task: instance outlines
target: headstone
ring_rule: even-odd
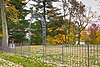
[[[15,49],[15,44],[14,43],[10,43],[9,46],[9,48],[14,49]]]

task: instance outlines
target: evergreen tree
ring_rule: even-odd
[[[27,2],[25,2],[25,0],[19,0],[19,1],[16,1],[16,0],[10,0],[9,2],[8,0],[5,1],[6,2],[6,6],[9,6],[6,8],[6,13],[7,13],[8,30],[9,30],[9,34],[12,33],[12,37],[14,37],[14,39],[16,39],[16,36],[21,38],[20,39],[23,38],[23,37],[20,37],[22,32],[25,35],[26,33],[25,31],[28,26],[29,23],[28,23],[28,20],[25,20],[26,15],[29,14],[30,11],[26,9],[24,9],[27,3]],[[19,33],[20,33],[20,36],[19,36]],[[16,36],[13,35],[16,34]],[[18,35],[17,34],[18,34]],[[22,36],[23,36],[23,35]],[[25,36],[24,37],[25,37]]]
[[[32,8],[31,9],[33,10],[31,13],[32,15],[35,15],[37,13],[41,14],[44,17],[44,19],[47,25],[47,28],[48,28],[48,25],[51,20],[51,19],[53,16],[50,15],[56,15],[53,13],[54,12],[54,8],[52,4],[52,1],[51,0],[40,0],[40,1],[34,0],[34,1],[36,4],[33,4],[34,7]],[[35,31],[37,29],[39,30],[39,27],[40,27],[41,31],[43,30],[41,29],[41,25],[39,27],[37,27],[37,25],[38,23],[35,22],[35,24],[34,27],[36,27],[36,28],[34,28]],[[40,19],[36,19],[37,20],[37,22],[40,22],[41,18]],[[40,36],[40,39],[43,39],[41,38],[42,37],[42,35]],[[40,34],[42,34],[42,32],[39,32]],[[35,33],[32,34],[37,35]],[[48,32],[47,32],[47,35],[48,35]],[[38,37],[38,36],[35,36]],[[55,19],[53,18],[53,19]],[[47,20],[49,20],[47,21]],[[52,9],[52,10],[51,9]],[[35,25],[36,25],[36,26]],[[42,40],[41,41],[42,41]]]

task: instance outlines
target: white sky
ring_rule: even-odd
[[[83,4],[87,6],[85,7],[91,7],[91,10],[94,11],[98,12],[100,17],[100,3],[97,2],[100,1],[100,0],[97,1],[93,0],[76,0],[78,1],[82,1]],[[61,7],[61,3],[60,5],[57,1],[57,3],[53,3],[54,6]],[[28,5],[31,3],[33,3],[31,2],[33,1],[29,2],[29,4],[27,4],[28,7],[32,5]],[[28,19],[29,19],[30,15],[27,16],[29,17],[25,17]],[[61,1],[62,0],[60,0],[60,1]]]
[[[97,2],[100,1],[100,0],[96,1],[94,0],[76,0],[78,1],[82,1],[84,5],[85,3],[86,7],[90,7],[90,5],[93,11],[97,11],[98,9],[99,8],[100,8],[100,3]],[[29,4],[26,5],[28,6],[30,4],[34,3],[31,1],[30,0]],[[59,7],[58,4],[60,3],[57,3],[54,5]],[[25,0],[27,1],[29,0]],[[62,0],[60,0],[60,1],[61,1]],[[99,10],[100,10],[100,9],[99,9]]]
[[[90,7],[90,5],[93,11],[97,11],[98,9],[99,8],[100,8],[100,3],[98,3],[99,0],[98,1],[92,0],[79,0],[77,1],[82,1],[83,3],[84,4],[88,7]],[[99,9],[99,10],[100,10],[100,9]]]
[[[82,1],[85,6],[86,4],[86,7],[91,7],[91,11],[95,11],[94,12],[96,11],[97,12],[97,16],[100,16],[100,0],[79,0],[77,1]],[[94,19],[93,20],[98,22],[95,22],[100,24],[100,22],[98,20]],[[93,23],[95,23],[94,21]]]

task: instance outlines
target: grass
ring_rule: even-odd
[[[20,56],[16,55],[12,56],[8,56],[4,54],[0,54],[0,57],[6,60],[8,60],[17,64],[20,64],[24,67],[55,67],[55,65],[51,64],[49,64],[41,62],[42,63],[35,61],[33,60],[35,59],[28,58],[24,56]]]
[[[69,46],[63,48],[63,56],[62,54],[62,46],[58,45],[59,46],[47,46],[46,48],[46,52],[44,56],[46,57],[43,57],[43,51],[42,46],[38,45],[40,46],[31,46],[30,49],[31,47],[30,52],[30,53],[29,55],[28,48],[27,46],[23,46],[22,49],[22,53],[21,51],[21,47],[17,46],[16,49],[17,50],[9,50],[12,51],[14,53],[18,54],[17,55],[11,56],[7,56],[2,54],[1,56],[0,54],[0,57],[5,59],[8,60],[9,60],[15,63],[23,65],[25,67],[57,67],[56,65],[62,64],[62,60],[63,61],[63,65],[66,65],[62,67],[71,67],[75,66],[73,67],[78,67],[82,66],[87,67],[88,63],[87,60],[88,62],[88,51],[87,46],[78,46],[80,45],[76,46],[71,46],[67,47]],[[97,55],[97,46],[93,47],[95,46],[90,46],[89,53],[90,51],[89,57],[90,65],[93,67],[96,65],[98,65],[100,67],[100,45],[98,48],[98,58]],[[43,62],[43,58],[44,58],[46,62]],[[95,62],[98,60],[98,63]],[[63,57],[63,60],[62,58]]]

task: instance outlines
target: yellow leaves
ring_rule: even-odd
[[[58,28],[55,30],[64,30],[62,28]]]
[[[47,37],[47,43],[50,44],[54,44],[54,39],[52,37],[48,36]]]
[[[64,42],[65,40],[65,35],[63,34],[59,34],[55,36],[53,37],[55,38],[48,36],[47,37],[47,43],[50,44],[60,44]],[[68,38],[67,36],[66,39]]]
[[[90,38],[88,34],[84,31],[82,31],[81,36],[81,41],[88,42],[90,41]]]
[[[9,16],[8,17],[11,21],[16,22],[18,22],[19,11],[12,5],[8,5],[10,6],[6,7],[6,12]]]
[[[8,0],[5,0],[5,4],[8,4]]]
[[[100,31],[97,31],[96,34],[96,43],[99,43],[100,45]]]
[[[68,43],[71,43],[76,42],[77,38],[76,37],[73,33],[74,32],[70,32],[70,42]]]
[[[66,37],[65,37],[65,34],[62,34],[60,33],[54,36],[54,37],[51,37],[49,36],[47,37],[47,42],[51,44],[61,44],[65,42],[65,40],[66,40],[66,42],[68,41],[68,35],[66,35]],[[70,32],[70,43],[72,43],[75,42],[77,38],[75,37],[75,34],[72,31]],[[65,27],[63,26],[57,28],[56,31],[64,31],[64,29]],[[48,28],[49,31],[52,32],[52,29],[51,28]],[[66,33],[68,30],[66,30]],[[66,38],[66,39],[65,39]]]
[[[0,38],[2,38],[2,34],[0,34]]]
[[[84,30],[81,35],[81,40],[86,41],[84,42],[89,42],[93,44],[98,44],[99,43],[100,45],[100,31],[96,31],[96,33],[95,33],[92,31],[91,33],[92,35],[87,34]]]
[[[48,28],[48,31],[51,32],[53,30],[50,28]]]
[[[55,38],[55,42],[58,43],[63,43],[65,40],[65,35],[63,34],[59,34],[54,37]]]
[[[96,36],[100,36],[100,31],[97,31],[96,34]]]
[[[60,27],[59,26],[56,30],[64,31],[62,30],[64,30],[64,26]]]
[[[53,38],[54,37],[47,36],[47,43],[50,44],[60,44],[64,42],[64,38],[63,40],[64,36],[65,35],[60,34],[58,35],[57,35]]]

